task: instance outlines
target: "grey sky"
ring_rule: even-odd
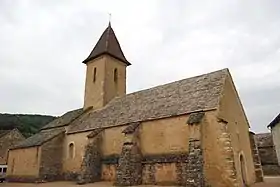
[[[206,1],[167,0],[117,1],[112,1],[47,0],[20,1],[0,0],[0,85],[1,89],[0,96],[0,112],[13,113],[33,113],[59,115],[69,110],[83,106],[83,100],[85,69],[85,65],[81,63],[88,55],[108,23],[108,12],[112,13],[112,25],[120,42],[126,57],[132,64],[128,69],[128,93],[173,81],[224,68],[229,68],[234,80],[243,104],[252,129],[257,132],[267,131],[266,126],[280,111],[279,97],[280,93],[280,1],[260,0],[245,1],[241,0],[231,1],[218,0]]]

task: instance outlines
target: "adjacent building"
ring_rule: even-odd
[[[271,131],[273,140],[273,143],[276,151],[278,162],[279,167],[280,165],[280,114],[278,114],[271,122],[268,126],[268,127]]]
[[[276,155],[275,147],[273,141],[272,134],[270,133],[259,133],[261,134],[256,134],[256,140],[259,153],[260,160],[261,162],[262,168],[264,175],[280,175],[280,167],[278,164],[277,153]]]
[[[8,154],[9,148],[13,147],[13,146],[21,141],[22,141],[26,138],[18,131],[18,129],[14,128],[16,129],[6,130],[0,130],[0,165],[5,165],[7,164]]]
[[[127,67],[131,65],[124,55],[110,24],[103,33],[89,56],[83,62],[87,68],[86,73],[84,103],[83,107],[67,112],[44,127],[38,133],[13,147],[9,152],[8,167],[8,177],[9,181],[70,180],[76,181],[81,184],[99,181],[110,181],[119,186],[146,184],[229,187],[233,186],[250,185],[257,181],[255,166],[249,132],[250,127],[230,73],[228,69],[223,69],[132,93],[126,95],[126,75]],[[144,72],[142,76],[147,76]]]

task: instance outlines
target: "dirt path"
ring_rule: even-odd
[[[280,187],[280,176],[276,176],[278,177],[265,177],[265,180],[264,178],[265,182],[263,183],[258,183],[252,186],[253,187]]]
[[[112,187],[112,184],[107,182],[101,182],[83,185],[76,185],[75,183],[71,182],[52,182],[48,183],[37,184],[25,183],[6,183],[0,184],[1,187],[42,187],[75,187],[73,186],[80,187]],[[265,182],[263,183],[259,183],[252,186],[253,187],[280,187],[280,176],[278,177],[265,177]],[[148,185],[144,187],[154,187],[156,186],[148,186]],[[140,187],[142,186],[138,186],[136,187]],[[159,187],[160,186],[158,186],[155,187]]]

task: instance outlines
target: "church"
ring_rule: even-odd
[[[132,93],[126,95],[126,72],[131,63],[126,59],[113,29],[109,23],[89,55],[83,62],[86,67],[86,75],[83,107],[67,112],[45,126],[36,134],[20,142],[9,150],[7,180],[17,182],[30,182],[68,180],[80,184],[91,183],[101,181],[109,181],[118,186],[145,185],[169,185],[201,187],[233,187],[254,184],[262,175],[262,171],[255,162],[253,149],[255,144],[250,137],[250,126],[230,73],[228,69],[223,69]]]

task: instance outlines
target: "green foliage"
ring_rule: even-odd
[[[40,128],[41,128],[48,123],[56,118],[57,117],[52,116],[42,115],[19,114],[0,114],[0,129],[3,130],[8,130],[16,128],[26,137],[28,137],[38,132]]]

